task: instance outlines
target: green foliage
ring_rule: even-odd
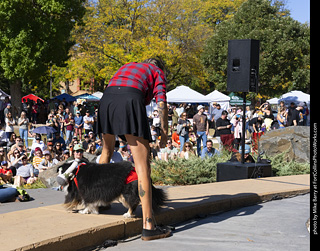
[[[203,160],[197,157],[192,157],[187,160],[182,158],[171,160],[170,158],[168,162],[159,160],[152,163],[152,167],[151,178],[155,184],[176,185],[188,185],[208,183],[216,182],[216,169],[217,163],[222,163],[227,161],[231,158],[231,154],[225,151],[220,156],[216,156],[212,158],[207,158]],[[300,163],[288,160],[285,156],[286,152],[269,158],[272,162],[273,175],[276,176],[296,175],[305,174],[310,174],[310,163]]]
[[[70,33],[73,28],[81,19],[85,11],[83,4],[86,0],[53,0],[49,1],[45,0],[0,0],[0,76],[10,81],[24,80],[24,85],[31,85],[36,86],[44,75],[48,75],[50,64],[62,65],[68,57],[68,52],[73,43],[70,38]]]
[[[231,157],[229,153],[225,152],[219,156],[215,156],[212,158],[207,158],[203,159],[196,157],[191,157],[187,160],[182,158],[171,160],[170,158],[168,162],[162,161],[161,160],[153,162],[151,176],[154,183],[164,184],[169,185],[187,185],[208,183],[216,181],[216,167],[217,163],[221,162],[225,162]]]
[[[201,90],[209,89],[203,77],[203,67],[200,61],[200,55],[206,40],[213,34],[214,25],[231,17],[244,0],[227,1],[223,0],[132,0],[101,0],[89,2],[84,20],[84,26],[76,26],[73,33],[73,37],[77,44],[69,51],[72,56],[66,63],[69,71],[65,73],[65,79],[72,80],[77,78],[89,82],[93,78],[98,82],[102,81],[106,84],[121,65],[132,61],[139,62],[151,57],[159,56],[166,62],[167,70],[168,90],[180,84],[190,84]],[[57,68],[57,75],[62,76],[59,70]]]
[[[282,1],[260,0],[248,0],[241,6],[233,17],[217,25],[214,35],[209,39],[202,55],[202,61],[206,69],[207,79],[215,84],[216,89],[222,91],[226,91],[228,40],[239,39],[255,39],[260,40],[260,65],[259,70],[260,94],[273,97],[278,96],[288,91],[295,89],[309,92],[310,76],[310,26],[307,24],[302,24],[292,19],[289,15],[289,11],[284,9]]]
[[[301,174],[310,174],[310,163],[307,162],[301,163],[290,160],[286,157],[287,153],[288,152],[284,152],[280,154],[273,157],[268,157],[272,162],[272,168],[274,176],[298,175]]]

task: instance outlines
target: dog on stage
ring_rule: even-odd
[[[79,213],[86,214],[94,213],[95,214],[99,214],[99,206],[108,206],[113,201],[118,200],[122,203],[124,207],[128,208],[128,212],[123,215],[126,218],[130,218],[134,217],[133,213],[140,202],[137,176],[131,162],[122,161],[124,162],[104,164],[90,163],[79,164],[77,168],[73,170],[70,178],[68,178],[68,185],[64,189],[67,193],[65,199],[65,207],[70,210],[74,209],[79,205],[84,205],[84,209],[78,211]],[[161,189],[157,189],[152,184],[152,205],[154,212],[162,205],[166,199],[166,193]],[[62,172],[65,172],[73,162],[69,163],[65,163],[60,167]]]

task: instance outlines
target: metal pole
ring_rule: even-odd
[[[243,165],[245,161],[244,157],[245,151],[245,131],[246,119],[245,115],[246,111],[246,94],[247,93],[243,92],[243,112],[242,123],[242,127],[241,144],[242,151],[241,156],[241,162]]]

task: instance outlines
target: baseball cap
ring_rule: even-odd
[[[49,154],[50,156],[50,151],[46,150],[43,152],[44,155]]]
[[[304,107],[305,104],[302,102],[301,102],[297,105],[300,107]]]
[[[78,144],[74,146],[73,150],[75,151],[80,150],[84,151],[84,150],[81,144]]]
[[[43,152],[42,151],[40,147],[36,147],[35,150],[35,152],[39,151]]]
[[[245,154],[249,154],[251,151],[251,150],[250,146],[246,144],[245,147]],[[239,151],[239,153],[242,153],[242,146],[240,146]]]
[[[8,164],[7,161],[3,161],[2,160],[1,165],[5,165]]]
[[[198,105],[197,109],[198,111],[203,108],[205,107],[202,105]]]

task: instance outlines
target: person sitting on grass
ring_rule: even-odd
[[[2,182],[4,184],[8,183],[11,183],[13,175],[12,171],[10,170],[8,166],[8,162],[7,161],[3,161],[1,162],[0,175],[1,175],[0,178],[0,186]]]
[[[193,151],[193,146],[191,142],[185,142],[182,151],[180,153],[180,157],[182,158],[189,159],[191,155],[192,156],[196,156],[196,154],[194,150]]]
[[[175,159],[175,158],[178,154],[178,150],[177,148],[173,146],[172,141],[172,140],[170,137],[167,141],[167,147],[164,147],[166,148],[160,150],[161,152],[161,160],[162,160],[168,161],[169,157],[171,159]]]
[[[43,172],[43,171],[48,169],[55,165],[59,162],[57,159],[53,158],[52,157],[51,153],[47,150],[45,150],[43,154],[44,154],[44,158],[40,163],[38,166],[39,172]]]
[[[201,159],[203,159],[207,157],[210,158],[216,155],[220,155],[220,152],[214,148],[213,149],[213,144],[212,140],[207,140],[206,145],[207,146],[203,149],[202,150],[201,155]]]
[[[20,187],[25,184],[33,184],[37,179],[34,174],[33,168],[32,164],[28,163],[27,157],[24,153],[20,158],[15,161],[22,161],[22,163],[18,169],[17,170],[16,176],[14,178],[14,184],[16,187]]]
[[[32,161],[34,169],[34,174],[37,176],[39,174],[40,170],[38,166],[39,166],[39,164],[46,158],[43,156],[43,152],[42,151],[38,146],[35,150],[35,156],[34,156]]]

